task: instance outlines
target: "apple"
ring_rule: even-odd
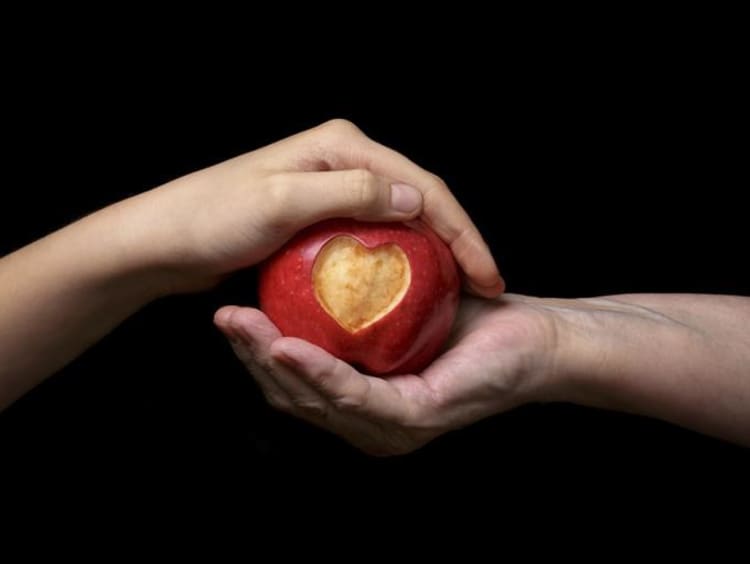
[[[259,282],[260,308],[278,327],[283,335],[301,338],[318,345],[339,358],[370,374],[379,375],[420,372],[437,355],[447,339],[458,308],[460,284],[457,266],[449,247],[421,220],[402,223],[374,223],[345,219],[335,219],[318,223],[300,232],[262,265]]]

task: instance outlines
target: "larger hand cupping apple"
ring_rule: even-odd
[[[418,372],[436,356],[448,336],[457,311],[460,283],[456,264],[448,247],[423,222],[393,223],[372,223],[338,219],[319,223],[299,233],[262,266],[259,289],[261,308],[279,328],[283,335],[302,338],[318,345],[340,358],[371,374],[389,374]]]

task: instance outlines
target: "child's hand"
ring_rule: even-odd
[[[168,291],[186,291],[207,287],[229,272],[255,264],[268,256],[299,230],[315,222],[332,217],[350,217],[364,220],[403,221],[420,215],[451,248],[466,277],[469,288],[482,296],[495,296],[503,290],[503,282],[487,247],[473,223],[441,180],[398,153],[369,139],[354,124],[341,120],[335,120],[271,145],[184,177],[120,204],[131,215],[146,264],[167,273]]]

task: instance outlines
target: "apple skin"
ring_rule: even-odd
[[[458,307],[460,288],[458,269],[450,249],[428,226],[418,220],[405,223],[374,223],[345,219],[335,219],[321,222],[301,231],[262,265],[259,282],[260,309],[275,323],[284,336],[298,337],[313,343],[369,374],[378,375],[417,373],[427,366],[439,352],[449,335]],[[339,236],[349,236],[370,250],[386,244],[396,244],[407,257],[411,274],[410,284],[396,306],[372,324],[352,333],[340,325],[319,303],[313,285],[313,268],[320,250],[332,239]]]

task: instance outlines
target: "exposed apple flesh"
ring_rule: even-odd
[[[439,352],[448,336],[457,310],[460,284],[457,267],[450,250],[423,222],[393,223],[375,223],[339,219],[325,221],[303,230],[263,264],[259,282],[260,307],[286,336],[297,337],[312,342],[369,374],[383,375],[421,371]]]
[[[409,286],[411,275],[408,259],[402,250],[395,244],[387,244],[369,250],[350,236],[339,236],[332,239],[321,249],[313,268],[313,283],[316,296],[323,307],[339,324],[352,333],[365,328],[383,317],[400,302]]]

